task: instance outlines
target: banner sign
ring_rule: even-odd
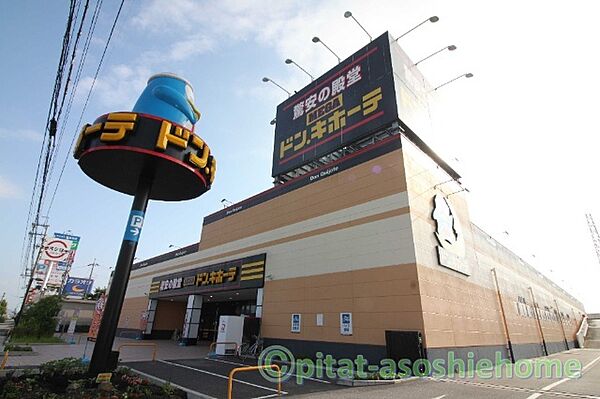
[[[390,51],[390,37],[386,32],[278,106],[277,110],[272,175],[276,176],[289,171],[353,142],[390,124],[398,119],[393,72]]]
[[[225,262],[167,275],[153,278],[149,292],[151,299],[181,295],[197,294],[224,290],[250,288],[261,288],[264,284],[264,277],[266,254],[262,254]]]
[[[96,303],[92,320],[88,333],[88,341],[95,341],[97,337],[103,314],[106,303],[106,295],[102,294]]]
[[[77,251],[79,245],[80,239],[80,237],[78,236],[67,234],[62,233],[58,233],[54,232],[54,237],[59,239],[72,241],[71,242],[70,253],[65,263],[69,264],[73,264],[75,260],[76,251]]]
[[[94,280],[90,279],[81,278],[73,277],[68,277],[63,290],[63,296],[83,298],[90,292],[92,288]]]

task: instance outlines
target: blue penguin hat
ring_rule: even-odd
[[[147,114],[163,118],[192,130],[194,124],[200,119],[200,113],[194,103],[194,94],[192,86],[187,80],[172,73],[159,73],[150,77],[144,90],[133,108],[133,112]]]

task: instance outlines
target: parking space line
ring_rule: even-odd
[[[207,360],[215,361],[220,362],[227,364],[237,365],[242,366],[247,366],[247,364],[238,363],[230,361],[219,359],[204,358]],[[322,383],[327,384],[331,384],[331,382],[329,381],[324,380],[316,378],[302,376],[301,378],[304,379]],[[298,375],[296,374],[290,374],[290,376],[298,377]]]
[[[227,380],[229,380],[229,377],[215,373],[200,369],[168,361],[164,360],[157,360],[160,362],[170,365],[187,369],[195,371],[209,375]],[[277,390],[269,387],[263,386],[234,378],[233,381],[243,384],[270,391],[274,392],[278,392]],[[282,390],[281,393],[284,394],[288,394],[288,392]]]
[[[271,398],[279,396],[278,394],[272,394],[270,395],[264,396],[252,398],[253,399],[264,399]]]
[[[164,384],[169,384],[169,385],[182,390],[189,394],[191,394],[203,399],[217,399],[217,398],[198,392],[182,386],[174,383],[146,373],[138,370],[132,367],[128,366],[128,368],[132,370],[136,373],[145,377],[150,380],[155,380],[160,382]]]
[[[556,381],[544,387],[539,390],[540,392],[535,393],[529,396],[527,399],[534,399],[538,398],[546,393],[555,387],[567,381],[569,381],[573,379],[568,377],[562,379],[558,381]],[[581,373],[582,376],[584,372],[591,367],[600,360],[600,356],[595,359],[582,368]]]

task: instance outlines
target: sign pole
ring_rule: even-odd
[[[152,177],[142,174],[139,179],[125,233],[118,257],[113,279],[108,296],[97,339],[91,359],[89,371],[90,375],[96,375],[100,373],[112,371],[110,361],[111,354],[119,318],[125,295],[133,261],[142,227],[144,216],[150,196],[152,185]]]

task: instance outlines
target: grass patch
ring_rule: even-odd
[[[57,344],[55,343],[64,344],[65,341],[57,337],[53,336],[45,337],[25,336],[13,337],[9,340],[11,344]]]

